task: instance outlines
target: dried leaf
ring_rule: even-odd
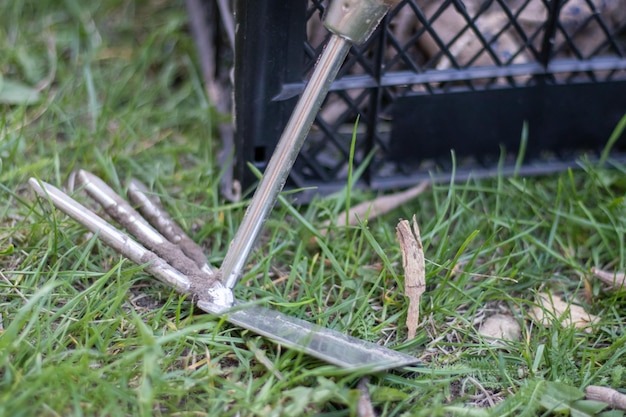
[[[595,267],[591,269],[592,274],[603,282],[611,286],[611,288],[615,290],[626,289],[626,274],[622,273],[614,273],[602,270]]]
[[[484,338],[489,339],[495,344],[499,344],[502,340],[517,341],[521,338],[521,328],[517,320],[510,316],[502,314],[496,314],[489,317],[480,327],[479,332]]]
[[[371,201],[368,201],[351,208],[349,212],[349,225],[353,226],[357,225],[359,221],[371,220],[378,216],[382,215],[404,204],[417,196],[426,190],[429,185],[429,181],[424,181],[416,186],[402,192],[379,197]],[[337,218],[335,225],[340,227],[346,225],[346,213],[342,212]],[[326,222],[325,226],[323,230],[323,235],[328,229],[330,222]]]
[[[409,304],[407,318],[408,339],[414,339],[419,322],[419,310],[421,297],[425,290],[426,281],[425,278],[425,262],[422,244],[418,225],[415,216],[413,216],[413,231],[408,220],[404,220],[400,221],[396,228],[398,241],[399,241],[402,253],[403,266],[405,274],[405,294],[409,299]]]
[[[583,329],[588,333],[592,330],[588,327],[599,320],[597,316],[587,313],[582,307],[564,302],[561,298],[554,297],[546,293],[538,294],[537,301],[538,306],[533,307],[529,313],[532,319],[546,327],[550,326],[554,318],[560,321],[563,326],[575,326],[576,328]]]
[[[617,409],[626,410],[626,394],[621,393],[614,389],[606,387],[598,386],[588,386],[585,390],[586,398],[590,400],[600,401],[605,403],[612,407]]]

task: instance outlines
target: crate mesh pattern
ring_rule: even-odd
[[[288,186],[292,188],[316,187],[316,191],[303,192],[303,202],[316,192],[327,193],[345,186],[352,136],[357,121],[355,164],[368,163],[361,185],[375,189],[386,189],[409,185],[428,176],[448,177],[452,168],[451,149],[455,152],[458,175],[489,175],[499,163],[514,164],[525,122],[529,133],[524,168],[529,173],[545,172],[568,166],[582,152],[600,150],[620,117],[626,112],[626,8],[621,0],[404,0],[387,15],[380,27],[365,44],[353,47],[321,110],[293,170]],[[252,162],[262,171],[294,104],[330,35],[321,25],[326,0],[295,1],[276,12],[279,1],[238,1],[238,21],[244,31],[263,30],[263,41],[249,33],[238,38],[235,85],[237,109],[237,177],[247,187],[255,181],[245,164]],[[249,123],[252,104],[257,106],[253,117],[264,121]],[[251,78],[266,85],[251,88]],[[263,22],[252,21],[263,15]],[[251,125],[262,131],[251,132]]]

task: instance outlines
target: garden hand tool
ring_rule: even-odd
[[[145,271],[160,280],[174,287],[178,292],[190,295],[200,309],[213,314],[226,316],[227,321],[266,337],[279,344],[299,350],[338,366],[348,369],[360,369],[373,372],[408,365],[418,361],[414,357],[379,346],[260,306],[233,299],[232,293],[218,279],[219,275],[207,265],[205,256],[197,257],[199,247],[193,243],[159,205],[143,192],[144,187],[134,181],[128,187],[129,199],[137,204],[144,217],[99,178],[81,169],[76,175],[77,183],[95,200],[102,206],[108,215],[124,227],[137,241],[121,231],[52,185],[32,178],[28,181],[37,194],[97,235],[99,239],[135,263],[145,266]]]
[[[200,250],[162,209],[145,194],[138,182],[129,185],[129,198],[143,211],[143,217],[101,180],[85,171],[79,171],[77,178],[88,194],[102,205],[107,213],[118,222],[142,244],[137,242],[53,186],[34,179],[28,181],[38,195],[45,199],[93,232],[104,242],[137,264],[146,265],[145,270],[158,279],[173,286],[179,292],[191,294],[200,309],[214,314],[225,315],[229,322],[262,335],[278,343],[304,352],[335,365],[350,369],[365,369],[373,372],[403,366],[417,362],[416,358],[265,308],[233,299],[232,289],[240,278],[247,259],[262,227],[276,201],[313,121],[352,43],[359,43],[367,39],[392,4],[382,0],[334,0],[327,12],[325,24],[333,34],[287,125],[219,271],[215,272],[206,263],[206,259]]]

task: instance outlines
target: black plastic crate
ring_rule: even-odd
[[[349,151],[355,122],[359,119],[355,161],[359,165],[372,156],[360,186],[381,190],[411,185],[428,176],[448,180],[452,167],[451,149],[455,153],[457,177],[493,175],[500,162],[503,170],[512,169],[519,149],[524,122],[528,129],[525,158],[521,173],[544,173],[571,166],[582,153],[598,154],[617,123],[626,112],[626,10],[622,0],[462,0],[433,1],[404,0],[390,13],[367,43],[352,49],[319,114],[288,181],[287,188],[316,188],[301,193],[298,201],[306,201],[315,193],[326,194],[345,186],[348,169]],[[263,171],[311,71],[329,35],[320,25],[326,1],[306,0],[237,0],[235,6],[237,27],[235,68],[236,158],[234,178],[247,188],[257,181],[246,164],[250,163]],[[617,158],[626,146],[622,137],[613,149]]]

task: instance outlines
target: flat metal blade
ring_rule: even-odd
[[[279,344],[305,353],[339,367],[347,369],[377,372],[418,363],[418,359],[412,356],[326,328],[305,321],[258,305],[237,302],[232,309],[226,310],[209,302],[200,301],[197,306],[204,311],[214,314],[225,315],[227,321],[240,327],[266,337]]]

